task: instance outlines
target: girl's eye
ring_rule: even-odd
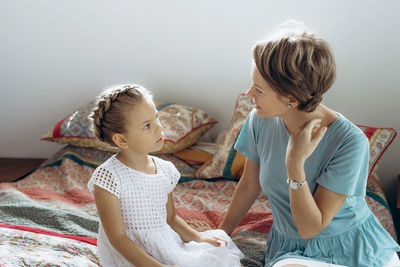
[[[150,123],[149,123],[145,125],[144,128],[146,130],[150,129]]]

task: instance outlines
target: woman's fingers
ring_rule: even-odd
[[[313,136],[312,141],[315,142],[319,143],[323,137],[327,130],[327,127],[325,126],[321,127],[321,125]]]
[[[317,141],[319,142],[321,140],[327,129],[327,127],[321,125],[321,119],[313,119],[309,121],[308,121],[304,127],[303,130],[307,135],[311,139],[309,140],[314,142]]]
[[[303,129],[306,131],[310,132],[311,133],[314,128],[319,125],[320,125],[320,124],[322,120],[318,118],[319,119],[314,119],[310,120],[307,122],[306,123],[306,124]]]

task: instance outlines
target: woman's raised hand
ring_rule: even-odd
[[[326,132],[327,127],[321,125],[321,119],[313,119],[303,124],[292,133],[289,140],[287,147],[286,154],[286,166],[293,164],[304,164],[305,160],[311,155],[323,137]]]

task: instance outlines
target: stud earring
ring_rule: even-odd
[[[291,109],[293,107],[292,104],[288,104],[288,108]]]

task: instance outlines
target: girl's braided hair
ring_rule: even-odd
[[[148,97],[152,98],[152,97],[149,91],[143,87],[138,85],[125,85],[113,87],[107,90],[100,95],[97,100],[97,104],[94,109],[91,117],[93,121],[93,126],[96,137],[101,141],[105,142],[113,146],[116,146],[112,139],[113,134],[118,133],[125,133],[129,108],[136,104],[141,103],[143,99]]]

